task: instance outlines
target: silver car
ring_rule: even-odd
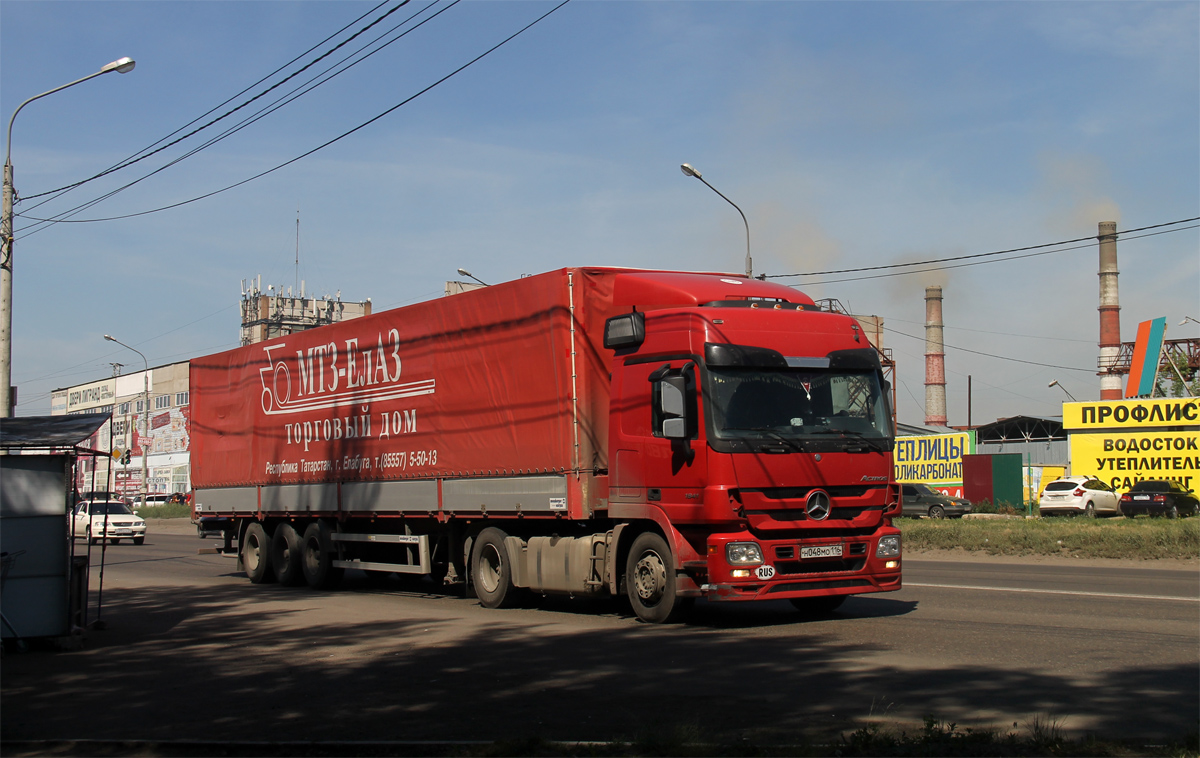
[[[1065,515],[1082,515],[1093,517],[1103,514],[1108,515],[1116,515],[1120,513],[1118,493],[1099,479],[1083,476],[1073,476],[1061,478],[1047,484],[1039,501],[1039,510],[1042,516]]]
[[[108,539],[115,545],[122,539],[129,539],[136,545],[144,544],[147,526],[145,520],[135,515],[126,503],[112,500],[88,500],[77,504],[74,515],[74,533],[77,538],[87,539],[94,545],[102,539]]]

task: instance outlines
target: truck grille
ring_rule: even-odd
[[[790,499],[803,500],[814,489],[824,489],[832,498],[855,498],[862,497],[870,490],[883,488],[887,485],[849,485],[847,486],[811,487],[784,487],[748,489],[742,491],[760,493],[763,497],[778,500],[786,500]]]

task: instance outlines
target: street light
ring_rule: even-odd
[[[0,219],[0,417],[12,416],[11,399],[12,291],[13,261],[13,204],[14,200],[13,173],[11,158],[11,139],[13,124],[17,115],[24,106],[33,101],[96,77],[114,71],[123,74],[133,70],[136,64],[132,58],[123,57],[104,66],[97,72],[30,98],[21,103],[13,113],[8,125],[6,147],[6,158],[3,171],[3,184],[2,215]]]
[[[1200,320],[1190,316],[1185,316],[1184,319],[1179,322],[1178,326],[1185,326],[1187,322],[1191,321],[1200,324]]]
[[[116,339],[105,333],[104,339],[120,345],[138,354],[144,361],[143,423],[142,444],[142,506],[147,505],[148,489],[148,451],[147,446],[150,410],[149,399],[149,378],[148,363],[144,354],[132,347]]]
[[[466,270],[462,268],[458,268],[457,270],[460,275],[468,277],[474,280],[483,286],[490,286]]]
[[[1068,397],[1074,402],[1078,402],[1074,396],[1061,385],[1058,380],[1052,380],[1048,385],[1048,387],[1059,386]]]
[[[735,208],[741,216],[745,226],[746,232],[746,245],[747,249],[745,262],[746,268],[746,277],[752,278],[752,263],[750,249],[750,232],[747,219],[741,209],[731,200],[706,181],[703,178],[700,172],[687,163],[683,163],[680,167],[683,174],[687,176],[696,178],[711,189],[723,199]]]

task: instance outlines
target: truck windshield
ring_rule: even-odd
[[[715,438],[728,440],[743,439],[827,440],[832,437],[855,441],[882,441],[891,439],[891,419],[876,372],[813,369],[720,368],[710,367],[708,373],[710,410]]]

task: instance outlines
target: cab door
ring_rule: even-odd
[[[613,450],[612,499],[621,502],[645,502],[658,504],[679,518],[687,518],[689,510],[702,508],[704,489],[707,482],[707,459],[703,437],[698,375],[695,363],[687,359],[648,359],[638,357],[614,370],[612,416],[610,430]],[[682,392],[682,414],[673,413],[680,408],[664,397],[664,385],[668,395],[676,388]],[[672,406],[665,413],[664,402]]]

